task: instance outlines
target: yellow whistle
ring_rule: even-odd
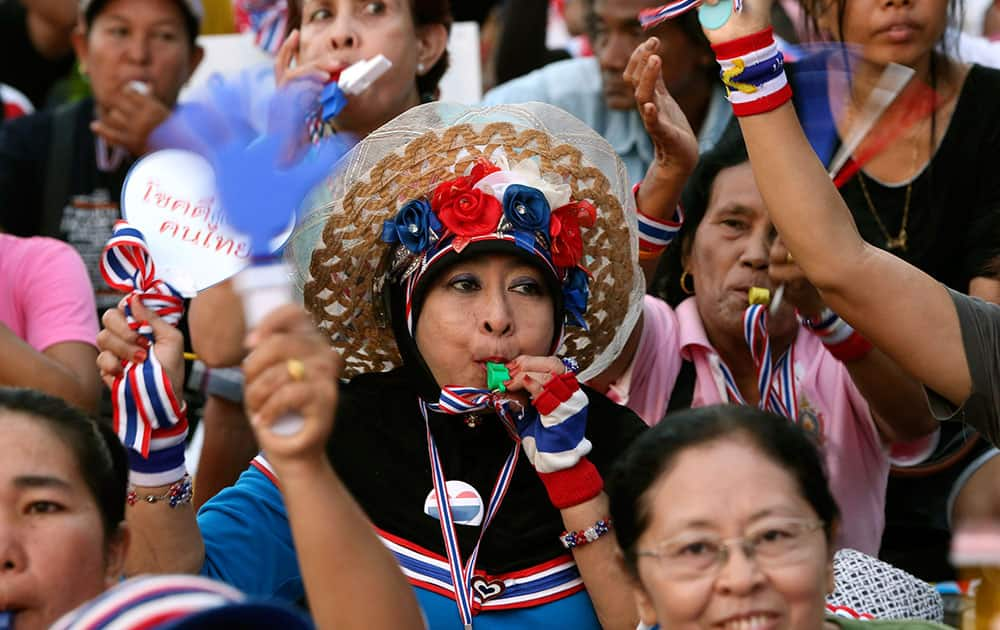
[[[770,302],[770,292],[768,289],[759,287],[751,287],[748,292],[748,300],[750,305],[762,305],[767,306]]]

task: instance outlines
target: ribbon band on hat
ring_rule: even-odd
[[[124,221],[118,221],[108,242],[103,249],[100,267],[102,275],[110,287],[128,293],[124,310],[128,326],[149,341],[149,352],[142,362],[129,361],[112,386],[114,429],[125,446],[148,459],[153,432],[157,432],[154,447],[159,451],[183,442],[187,431],[187,421],[183,406],[174,396],[172,386],[153,349],[155,341],[151,324],[135,319],[132,306],[136,299],[169,324],[176,326],[183,312],[183,298],[177,290],[156,276],[156,270],[142,233]]]

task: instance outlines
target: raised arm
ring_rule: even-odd
[[[938,424],[925,401],[920,383],[902,369],[882,351],[863,342],[860,348],[849,340],[827,346],[834,357],[843,363],[857,389],[867,401],[877,428],[884,442],[889,443],[916,439],[936,429]],[[827,307],[779,238],[772,245],[768,270],[773,286],[785,286],[785,298],[803,317],[820,323],[819,331],[813,326],[804,327],[813,330],[824,340],[843,339],[842,334],[848,330],[838,318],[825,311]]]
[[[739,117],[756,181],[772,219],[790,252],[831,308],[910,374],[957,405],[965,401],[971,391],[971,381],[956,309],[945,287],[923,272],[896,257],[863,241],[848,209],[804,135],[791,102],[787,102],[769,112]],[[741,14],[734,14],[721,29],[705,31],[714,46],[768,29],[771,0],[746,0]]]
[[[555,357],[522,356],[509,363],[512,378],[506,384],[509,392],[530,394],[536,413],[533,419],[519,426],[524,453],[535,467],[553,505],[559,510],[570,540],[564,534],[563,543],[571,551],[603,629],[632,630],[638,622],[628,587],[629,581],[622,564],[616,561],[617,547],[614,543],[614,531],[608,526],[609,502],[599,471],[589,459],[593,443],[584,436],[587,422],[608,422],[608,418],[590,418],[589,400],[572,373]]]
[[[183,440],[179,453],[168,446],[160,449],[154,440],[159,436],[154,433],[150,448],[150,458],[145,462],[140,454],[129,448],[132,490],[138,500],[126,507],[126,518],[131,534],[131,542],[126,563],[126,574],[133,575],[148,573],[199,573],[204,562],[204,546],[190,498],[172,505],[168,499],[150,502],[143,498],[165,496],[175,487],[182,490],[184,471]],[[105,384],[114,391],[114,381],[123,374],[123,362],[131,361],[144,362],[151,350],[145,339],[129,328],[124,313],[119,309],[110,309],[102,318],[104,327],[98,336],[98,366]],[[183,366],[183,338],[179,331],[159,318],[137,300],[132,300],[133,316],[151,324],[155,340],[152,349],[172,387],[174,400],[182,400]],[[156,462],[151,468],[146,462]]]
[[[659,55],[660,41],[654,37],[636,47],[622,76],[634,87],[637,107],[654,147],[654,158],[635,194],[640,223],[640,264],[643,269],[647,283],[652,281],[660,256],[679,228],[683,218],[678,208],[684,186],[698,160],[698,145],[697,138],[683,112],[668,91],[662,77],[662,59]],[[663,239],[659,232],[669,234],[669,238]]]
[[[422,617],[414,594],[390,552],[377,538],[368,519],[339,478],[326,455],[326,445],[331,432],[338,391],[339,358],[314,328],[308,315],[298,306],[285,306],[271,313],[251,334],[248,345],[254,348],[243,366],[247,375],[246,404],[257,439],[279,480],[311,612],[318,628],[374,627],[423,629]],[[306,422],[298,432],[287,436],[271,429],[274,422],[286,413],[300,413]]]
[[[645,127],[653,142],[655,155],[643,180],[634,193],[639,216],[640,246],[640,263],[647,285],[652,282],[661,256],[680,228],[683,218],[679,204],[684,186],[698,160],[698,141],[683,112],[666,89],[661,72],[662,58],[658,55],[660,40],[654,37],[646,41],[633,52],[623,76],[634,87],[637,106]],[[638,350],[646,318],[641,315],[622,351],[605,372],[590,380],[587,384],[604,393],[627,372]]]

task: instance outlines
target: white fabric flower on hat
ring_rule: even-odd
[[[518,184],[535,188],[542,192],[551,209],[559,208],[569,203],[571,199],[571,186],[562,182],[552,182],[541,175],[537,161],[530,159],[525,159],[510,168],[505,156],[499,155],[494,163],[502,170],[487,175],[477,183],[476,187],[492,195],[502,201],[507,187],[513,184]]]

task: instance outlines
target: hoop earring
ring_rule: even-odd
[[[682,291],[684,293],[687,295],[692,295],[695,293],[693,277],[689,273],[687,270],[684,270],[680,277],[679,284]],[[690,290],[686,285],[686,279],[690,279]]]

